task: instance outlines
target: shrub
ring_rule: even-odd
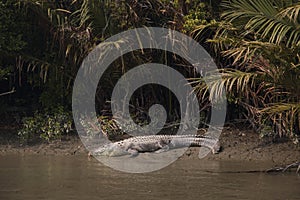
[[[19,137],[21,138],[22,142],[27,142],[35,140],[39,138],[45,141],[49,141],[55,139],[61,139],[61,135],[69,133],[72,129],[72,123],[73,125],[72,116],[69,112],[64,111],[60,106],[59,108],[52,112],[36,112],[33,117],[27,117],[23,118],[23,125],[22,129],[18,133]]]

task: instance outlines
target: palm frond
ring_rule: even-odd
[[[299,26],[299,16],[300,8],[300,4],[295,4],[297,5],[293,5],[283,9],[278,15],[279,17],[284,18],[286,17],[295,24]]]
[[[189,79],[191,85],[195,85],[194,89],[197,94],[203,98],[209,93],[210,100],[216,99],[224,95],[225,89],[227,92],[227,94],[239,93],[243,95],[247,96],[248,91],[250,91],[249,87],[254,86],[255,80],[258,76],[258,73],[248,72],[244,72],[239,70],[231,69],[221,69],[220,72],[222,77],[220,80],[220,77],[214,73],[203,78],[193,78]]]
[[[274,103],[276,104],[271,104],[264,108],[259,111],[261,115],[263,115],[265,119],[269,119],[272,123],[275,130],[279,135],[279,136],[286,135],[293,137],[295,134],[295,130],[299,130],[300,126],[300,104],[298,103]]]
[[[299,17],[299,5],[292,5],[285,9],[274,5],[277,1],[264,0],[256,1],[238,0],[234,0],[230,1],[228,0],[224,2],[224,6],[227,10],[223,14],[224,19],[228,20],[229,22],[233,22],[240,26],[244,29],[244,35],[248,35],[249,33],[260,34],[261,37],[268,40],[271,43],[280,44],[284,42],[288,48],[294,45],[299,45],[300,33],[299,25],[298,21]]]

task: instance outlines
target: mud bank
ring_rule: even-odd
[[[268,139],[260,139],[257,134],[250,130],[241,131],[237,129],[228,128],[224,128],[220,138],[220,142],[222,149],[219,154],[210,154],[203,159],[210,160],[222,160],[245,161],[270,161],[276,164],[283,164],[295,162],[300,160],[300,146],[294,144],[288,140],[277,141],[275,143]],[[47,143],[39,143],[28,145],[21,145],[16,138],[10,138],[2,134],[1,133],[0,155],[12,154],[33,155],[31,154],[50,155],[71,155],[75,156],[84,154],[88,155],[88,152],[77,135],[67,136],[60,140]],[[191,147],[180,159],[198,159],[198,154],[199,148],[195,147]]]

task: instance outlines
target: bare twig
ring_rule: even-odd
[[[11,91],[3,93],[0,94],[0,96],[2,96],[14,93],[15,92],[17,91],[13,88]]]
[[[298,170],[300,166],[300,162],[295,162],[297,163],[293,163],[291,164],[286,166],[282,171],[284,172],[289,169],[291,168],[298,167],[297,172],[297,174],[299,170]]]
[[[297,168],[296,173],[299,173],[300,169],[300,162],[296,162],[291,164],[290,164],[284,167],[277,167],[266,170],[267,173],[272,172],[285,172],[289,169],[298,167]]]

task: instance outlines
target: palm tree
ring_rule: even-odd
[[[270,130],[274,131],[278,135],[294,136],[300,129],[300,50],[300,1],[263,0],[258,1],[238,0],[224,0],[222,3],[222,21],[217,22],[213,21],[207,25],[198,27],[194,31],[195,38],[199,38],[203,37],[203,33],[208,30],[213,31],[214,34],[212,38],[206,40],[213,48],[216,54],[226,58],[230,66],[219,70],[223,75],[222,82],[213,84],[212,92],[222,91],[216,88],[224,85],[227,90],[229,98],[247,110],[245,114],[246,118],[264,135]],[[201,92],[206,91],[207,87],[203,87],[203,81],[198,78],[198,85],[194,88]]]

